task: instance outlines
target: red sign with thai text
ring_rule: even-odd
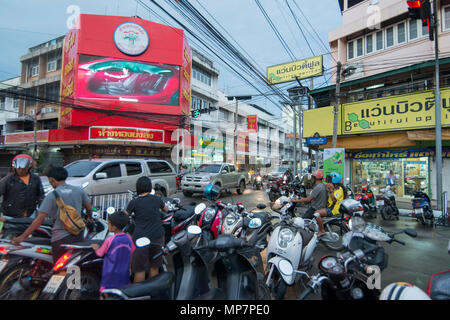
[[[258,129],[257,126],[257,115],[249,115],[247,116],[248,128],[248,132],[252,132],[256,133]]]
[[[89,127],[89,140],[108,140],[131,141],[147,142],[156,143],[164,143],[164,130],[157,130],[140,128],[112,127]]]

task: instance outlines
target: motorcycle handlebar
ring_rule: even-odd
[[[313,293],[314,290],[310,287],[307,287],[306,290],[305,290],[298,296],[298,300],[303,300],[312,293]]]

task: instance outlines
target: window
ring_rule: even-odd
[[[449,6],[442,8],[443,16],[442,21],[443,29],[446,30],[450,30],[450,6]]]
[[[358,57],[363,55],[364,54],[363,45],[363,38],[359,38],[361,39],[356,40],[356,53]]]
[[[126,166],[127,176],[129,176],[138,175],[142,173],[142,169],[140,163],[126,163],[125,166]]]
[[[210,86],[211,84],[211,76],[208,72],[198,69],[194,67],[193,70],[193,78],[197,80]]]
[[[229,168],[230,172],[235,172],[236,170],[235,171],[235,166],[234,165],[230,165]]]
[[[14,99],[13,104],[14,111],[15,109],[16,111],[19,107],[19,99]]]
[[[354,57],[354,42],[352,41],[350,42],[348,42],[348,60],[353,59]]]
[[[383,31],[380,31],[376,33],[376,50],[382,50],[383,48]]]
[[[405,23],[401,23],[397,25],[397,43],[400,44],[406,42],[406,38]]]
[[[373,52],[373,35],[371,34],[366,37],[366,54],[369,54]]]
[[[38,75],[39,73],[39,66],[37,65],[34,65],[30,66],[30,77],[33,77]]]
[[[0,110],[4,110],[5,108],[5,100],[0,100]]]
[[[108,178],[114,178],[121,177],[121,175],[120,164],[111,164],[113,165],[108,165],[102,168],[99,172],[106,173],[107,173]]]
[[[219,118],[222,119],[228,120],[228,111],[224,109],[220,108],[219,111]]]
[[[428,27],[429,26],[422,26],[422,36],[425,36],[429,34]]]
[[[172,169],[170,167],[166,162],[147,162],[147,164],[150,170],[151,174],[157,174],[172,173]]]
[[[394,45],[394,28],[392,27],[390,27],[386,29],[386,48],[390,47]]]
[[[414,39],[418,38],[417,20],[410,20],[409,23],[409,38],[410,40],[414,40]]]
[[[229,167],[225,165],[225,166],[222,167],[222,171],[226,171],[226,173],[229,173]]]
[[[57,61],[55,60],[51,60],[53,61],[48,61],[47,66],[47,72],[51,72],[57,70]]]

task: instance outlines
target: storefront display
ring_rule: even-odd
[[[420,158],[390,159],[353,159],[352,168],[352,185],[356,192],[360,191],[361,186],[369,182],[375,194],[380,193],[380,189],[385,188],[388,184],[388,178],[392,178],[389,183],[393,183],[392,188],[398,197],[413,197],[414,191],[422,187],[427,194],[429,191],[429,157],[422,157]]]

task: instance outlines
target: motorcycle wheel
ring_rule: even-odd
[[[381,215],[384,221],[385,220],[390,220],[391,216],[392,216],[392,212],[390,208],[391,207],[386,206],[384,207],[383,207],[381,211]]]
[[[272,298],[276,300],[283,300],[287,289],[287,286],[283,279],[276,268],[275,268],[272,274],[272,276],[268,289],[270,294]],[[264,287],[267,280],[267,278],[270,272],[270,268],[267,269],[264,279]]]
[[[81,272],[80,281],[80,289],[69,289],[65,282],[63,287],[58,297],[59,300],[99,300],[100,281],[99,277],[95,274],[90,272]]]
[[[264,276],[260,273],[258,273],[257,276],[257,288],[258,292],[257,296],[257,300],[271,300],[271,296],[269,288],[265,285],[264,278]]]
[[[17,294],[12,291],[14,285],[17,285],[20,279],[26,279],[29,275],[33,267],[27,263],[24,263],[10,268],[2,279],[0,283],[0,300],[36,300],[40,293],[43,288],[32,287],[28,288],[24,288],[20,294]]]
[[[345,225],[337,224],[330,224],[324,227],[326,232],[331,232],[335,233],[339,235],[339,239],[338,240],[333,242],[329,241],[323,241],[324,245],[329,249],[335,251],[340,251],[344,249],[344,247],[342,243],[343,237],[344,234],[349,231]]]

